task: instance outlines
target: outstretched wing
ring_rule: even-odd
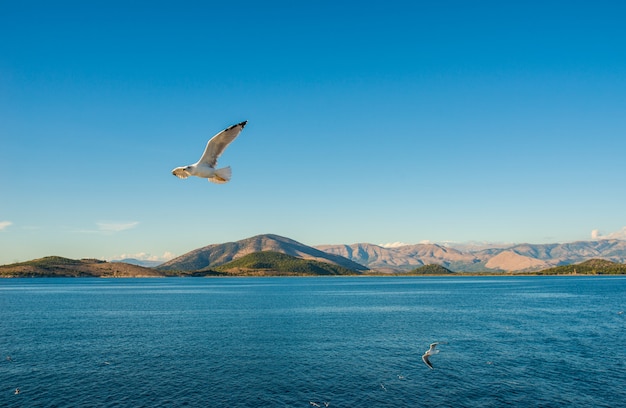
[[[433,369],[433,367],[429,360],[429,356],[428,354],[424,354],[422,357],[423,362],[431,369]]]
[[[190,176],[190,174],[186,169],[185,167],[178,167],[173,170],[172,169],[172,174],[179,178],[184,179]]]
[[[247,120],[238,124],[230,126],[217,134],[210,139],[200,160],[199,163],[205,163],[211,167],[215,167],[218,158],[229,144],[238,136],[247,123]]]

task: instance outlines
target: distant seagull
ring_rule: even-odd
[[[422,355],[422,359],[427,366],[431,369],[433,369],[433,365],[430,362],[430,356],[439,353],[439,350],[436,350],[436,346],[440,343],[432,343],[431,345],[430,343],[430,348]]]
[[[312,401],[308,402],[311,403],[309,404],[315,407],[322,407],[317,403]]]
[[[16,388],[14,394],[16,395],[20,394],[21,390],[20,392],[20,388]]]
[[[221,184],[228,182],[231,177],[231,170],[230,166],[218,169],[215,168],[217,160],[226,148],[240,133],[247,123],[247,121],[242,122],[231,126],[218,133],[210,139],[200,160],[194,164],[176,168],[172,170],[172,174],[179,178],[183,179],[192,176],[203,178],[207,178],[211,182]]]
[[[6,357],[6,360],[9,362],[13,362],[13,360],[11,356],[10,355]]]
[[[388,391],[387,390],[383,383],[379,384],[381,385],[381,387],[384,391]]]

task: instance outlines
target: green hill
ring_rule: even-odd
[[[412,270],[407,273],[409,275],[442,275],[453,274],[456,273],[440,265],[434,264],[428,264],[430,265],[425,265]]]
[[[152,269],[123,263],[110,263],[105,261],[94,259],[86,259],[76,260],[55,256],[50,256],[38,259],[7,265],[0,266],[0,277],[129,277],[162,276],[162,274]]]
[[[540,271],[536,274],[549,275],[574,274],[626,274],[626,265],[613,262],[601,259],[593,259],[577,264],[560,266]]]
[[[236,260],[220,266],[212,268],[214,271],[231,275],[238,275],[283,276],[316,275],[353,275],[358,273],[358,272],[336,265],[324,262],[302,259],[281,253],[270,251],[264,251],[262,252],[257,252],[246,255]]]

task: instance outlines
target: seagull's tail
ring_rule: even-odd
[[[213,177],[207,179],[211,182],[218,184],[222,184],[226,183],[231,179],[232,173],[230,166],[220,169],[216,169]]]

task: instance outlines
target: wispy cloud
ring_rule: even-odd
[[[592,230],[591,234],[591,238],[594,240],[612,239],[625,240],[626,240],[626,226],[624,227],[623,227],[619,230],[605,235],[603,234],[597,229]]]
[[[8,227],[13,224],[12,222],[8,221],[0,221],[0,231],[2,231],[6,229]]]
[[[140,222],[135,221],[131,222],[116,222],[102,221],[96,223],[100,232],[104,232],[111,233],[119,232],[135,228]]]

